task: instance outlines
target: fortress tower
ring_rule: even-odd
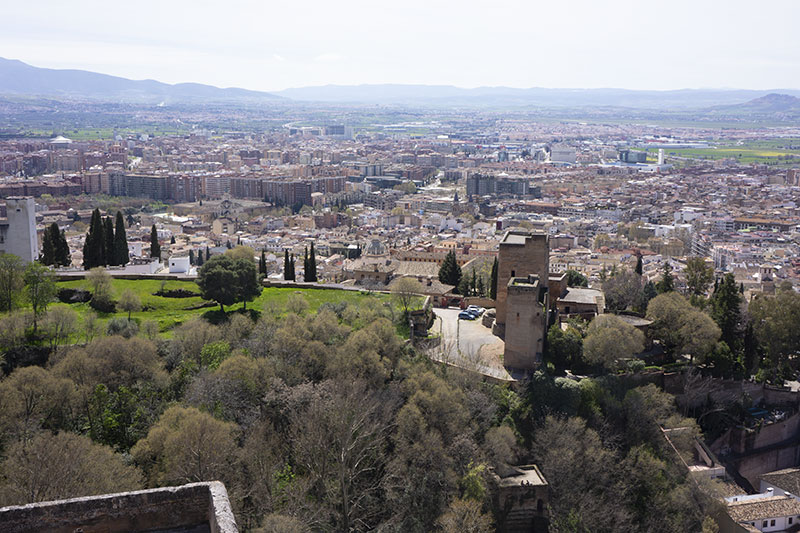
[[[7,220],[0,219],[0,253],[9,253],[19,257],[26,262],[34,261],[38,255],[38,242],[35,219],[35,205],[33,197],[6,197]]]
[[[498,263],[498,277],[496,307],[496,318],[493,330],[495,334],[505,339],[505,365],[512,368],[529,370],[538,367],[541,361],[548,316],[549,252],[549,239],[547,234],[513,229],[505,234],[499,246]]]

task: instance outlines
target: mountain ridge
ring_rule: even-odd
[[[7,94],[59,97],[74,97],[90,99],[135,102],[170,103],[202,99],[226,101],[235,100],[252,100],[279,101],[285,99],[270,93],[236,88],[220,88],[209,85],[191,82],[169,84],[151,79],[137,80],[77,69],[52,69],[36,67],[19,60],[0,58],[0,93]]]
[[[757,90],[737,89],[683,89],[659,91],[612,88],[516,88],[497,86],[485,86],[473,88],[461,88],[450,85],[387,84],[328,85],[284,89],[273,93],[298,101],[312,101],[334,103],[418,103],[440,104],[527,105],[547,107],[607,106],[611,107],[704,109],[709,107],[740,104],[776,91],[800,97],[800,90],[790,89]]]
[[[326,104],[371,104],[482,108],[490,107],[605,108],[695,111],[714,114],[730,112],[771,114],[782,112],[782,106],[794,115],[800,108],[797,103],[785,99],[779,102],[777,93],[796,99],[800,96],[800,89],[753,90],[747,89],[709,89],[639,90],[615,88],[517,88],[501,86],[487,86],[464,88],[451,85],[395,84],[322,85],[293,88],[270,92],[257,91],[233,87],[223,88],[192,82],[169,84],[152,79],[136,80],[83,70],[39,68],[20,61],[0,58],[0,94],[70,98],[118,102],[147,103],[211,102],[215,101],[272,103],[289,102],[312,102]]]

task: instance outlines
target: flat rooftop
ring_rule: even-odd
[[[566,303],[587,304],[597,304],[598,298],[602,298],[603,292],[595,289],[571,287],[567,289],[567,293],[562,297],[559,300]]]
[[[531,238],[538,237],[542,238],[547,236],[542,232],[530,232],[512,231],[508,231],[503,237],[500,244],[520,245],[524,246],[527,240]]]
[[[537,466],[533,465],[524,465],[513,467],[513,471],[511,474],[501,478],[498,484],[501,488],[521,486],[544,486],[549,485]]]

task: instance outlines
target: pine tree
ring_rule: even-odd
[[[439,270],[439,280],[443,283],[457,287],[458,287],[461,280],[462,274],[460,266],[458,265],[454,251],[451,250],[446,256]]]
[[[129,252],[124,221],[122,213],[118,210],[116,217],[116,224],[114,235],[114,254],[115,264],[123,266],[129,262]]]
[[[495,256],[493,263],[491,271],[490,290],[490,298],[494,300],[497,298],[498,272],[498,260]]]
[[[118,264],[116,261],[115,252],[114,225],[110,216],[107,216],[104,221],[103,239],[104,247],[104,257],[105,261],[104,264],[113,266]]]
[[[151,229],[150,242],[151,246],[150,251],[150,257],[153,258],[161,259],[161,253],[160,244],[158,238],[156,226],[152,225]]]

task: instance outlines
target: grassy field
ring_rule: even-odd
[[[789,165],[800,165],[800,140],[794,139],[770,139],[772,140],[756,141],[739,144],[735,143],[723,143],[705,148],[677,149],[666,149],[665,153],[667,157],[671,155],[690,158],[715,160],[719,159],[732,158],[741,163],[759,163]],[[648,161],[655,160],[658,149],[650,147]]]
[[[160,333],[169,338],[174,327],[195,317],[200,317],[206,312],[219,310],[219,306],[209,307],[199,307],[204,303],[194,282],[172,280],[164,282],[163,290],[168,291],[180,289],[197,293],[196,297],[174,298],[154,295],[162,289],[162,280],[129,280],[113,279],[112,288],[115,299],[124,291],[130,289],[138,295],[142,304],[142,310],[132,314],[132,318],[137,319],[141,322],[152,320],[158,322]],[[396,305],[391,296],[386,294],[328,289],[303,289],[270,287],[264,289],[258,298],[246,305],[248,309],[262,310],[267,304],[283,309],[291,293],[301,293],[309,305],[309,311],[315,311],[324,303],[339,303],[344,302],[355,305],[363,305],[369,300]],[[85,280],[58,282],[58,288],[89,289],[89,283]],[[100,321],[104,324],[110,319],[116,317],[127,317],[127,313],[120,310],[115,313],[99,313]],[[55,305],[67,305],[82,315],[91,309],[87,303]],[[236,311],[242,308],[241,303],[225,307],[226,312]]]
[[[60,134],[74,141],[105,140],[109,140],[114,139],[115,133],[124,137],[131,135],[138,136],[145,133],[151,136],[183,135],[190,131],[190,128],[179,128],[162,125],[163,126],[154,125],[150,126],[143,126],[135,128],[117,128],[111,127],[83,128],[55,127],[50,129],[42,128],[31,128],[26,130],[25,133],[32,136],[48,138],[55,132]]]

